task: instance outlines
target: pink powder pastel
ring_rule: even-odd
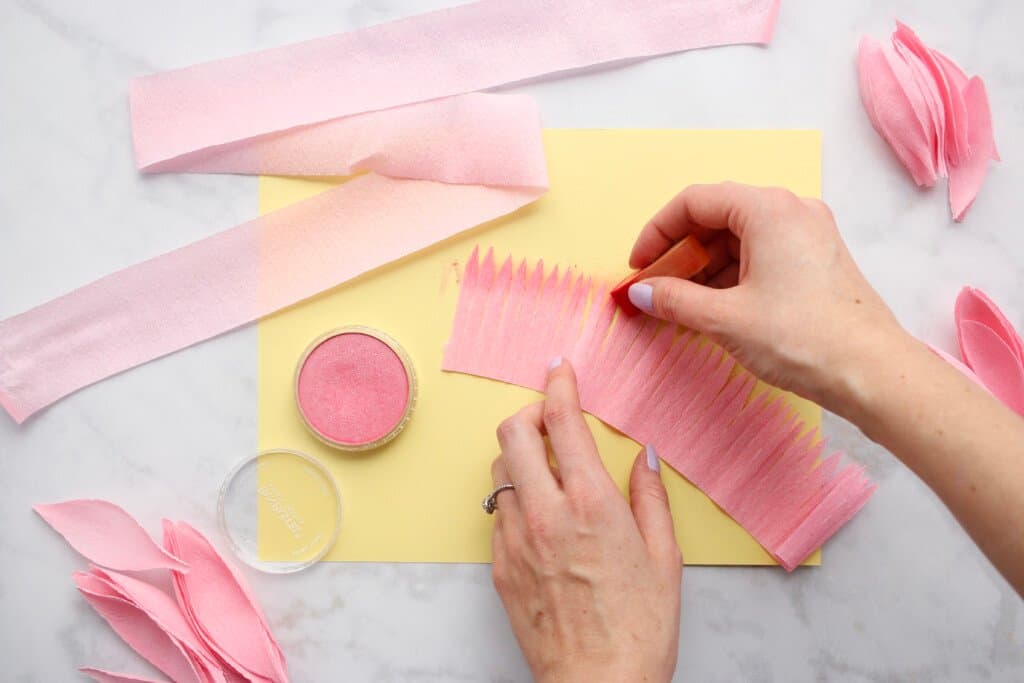
[[[328,338],[309,353],[300,371],[297,386],[297,398],[300,410],[308,425],[325,440],[345,445],[357,446],[371,443],[387,436],[403,421],[410,399],[410,385],[405,365],[397,353],[383,341],[368,334],[348,331]]]

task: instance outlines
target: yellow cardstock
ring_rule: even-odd
[[[532,391],[477,377],[441,372],[440,365],[457,298],[461,264],[476,244],[506,254],[577,268],[593,275],[617,281],[628,271],[627,256],[638,232],[648,218],[684,186],[726,180],[787,187],[801,196],[820,197],[821,137],[818,131],[659,130],[546,130],[544,135],[551,185],[550,192],[534,204],[379,269],[259,322],[258,435],[260,449],[287,448],[303,451],[322,461],[333,474],[342,495],[342,527],[338,542],[325,559],[334,560],[409,562],[489,562],[492,518],[481,510],[481,500],[491,490],[490,463],[498,453],[494,432],[499,421],[540,396]],[[364,325],[385,331],[407,349],[418,377],[419,399],[407,428],[397,439],[376,451],[353,453],[335,451],[306,432],[293,399],[295,365],[309,343],[324,332],[344,325]],[[679,541],[687,564],[775,564],[768,554],[737,524],[684,478],[665,466],[662,475],[669,493]],[[605,464],[624,491],[639,445],[587,415]],[[263,214],[307,198],[340,182],[284,178],[260,178],[260,210]],[[289,542],[288,532],[266,505],[259,506],[260,555],[279,560]],[[820,409],[793,396],[788,398],[811,426],[820,425]],[[819,552],[807,564],[820,564]]]

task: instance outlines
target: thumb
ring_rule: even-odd
[[[630,479],[630,505],[639,530],[651,555],[673,566],[677,567],[681,565],[681,556],[674,532],[674,526],[666,490],[660,476],[660,462],[652,445],[647,445],[637,456],[632,469]]]
[[[721,328],[723,319],[727,318],[729,312],[727,305],[730,291],[712,288],[689,280],[671,277],[654,277],[630,286],[628,294],[631,303],[646,313],[661,319],[677,323],[689,328],[704,332],[712,328]]]

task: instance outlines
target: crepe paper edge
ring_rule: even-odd
[[[14,396],[9,393],[3,386],[0,386],[0,405],[8,414],[12,418],[16,424],[21,424],[29,417],[26,413],[16,406],[16,402]]]

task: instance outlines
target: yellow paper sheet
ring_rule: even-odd
[[[787,187],[802,196],[820,196],[820,132],[808,131],[550,130],[544,133],[552,189],[544,198],[514,214],[467,232],[259,322],[258,441],[262,449],[286,447],[303,451],[321,460],[332,471],[342,494],[343,517],[340,538],[326,559],[368,561],[489,562],[491,518],[483,513],[479,502],[491,488],[489,465],[498,452],[493,430],[502,419],[538,397],[535,392],[489,380],[439,371],[457,297],[459,265],[476,244],[520,257],[573,266],[594,275],[618,280],[626,271],[629,250],[644,221],[687,184],[728,180]],[[293,377],[296,363],[306,346],[323,332],[350,323],[375,327],[395,337],[410,353],[419,379],[419,401],[405,432],[381,450],[352,454],[336,451],[320,443],[304,429],[293,400]],[[773,564],[771,558],[749,535],[688,482],[667,467],[663,469],[684,557],[688,564]],[[588,416],[606,465],[623,489],[639,445]],[[260,210],[267,213],[331,187],[331,182],[276,178],[260,178]],[[287,540],[269,518],[261,517],[260,552],[272,560]],[[791,399],[811,425],[820,423],[820,412],[812,403]],[[817,552],[807,563],[819,564]]]

